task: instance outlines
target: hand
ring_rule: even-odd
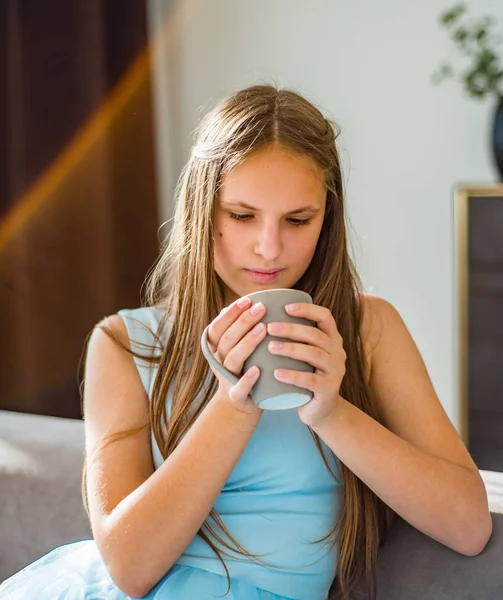
[[[294,340],[296,342],[280,342],[281,348],[272,349],[273,342],[269,342],[269,349],[272,353],[304,361],[314,367],[314,373],[291,370],[275,370],[276,379],[313,391],[313,398],[305,405],[298,407],[299,418],[307,425],[313,427],[319,425],[337,409],[340,388],[345,372],[346,353],[343,348],[343,341],[330,311],[326,308],[310,303],[295,303],[296,310],[286,308],[286,312],[292,316],[305,318],[315,322],[318,327],[282,322],[280,330],[274,329],[274,323],[268,324],[268,334]]]
[[[260,311],[254,315],[250,309],[251,302],[249,298],[244,296],[225,308],[221,312],[212,322],[208,330],[208,347],[217,360],[228,370],[241,379],[234,385],[220,373],[210,366],[219,382],[219,391],[223,390],[232,403],[241,411],[247,413],[262,414],[263,410],[256,407],[249,395],[260,374],[258,367],[252,367],[241,376],[245,360],[249,357],[266,335],[266,326],[260,322],[266,311],[263,305],[255,304],[253,308],[257,307]]]

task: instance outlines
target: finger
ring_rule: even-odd
[[[267,330],[264,323],[258,322],[253,329],[246,334],[226,355],[223,365],[233,373],[240,373],[246,360],[252,353],[264,338],[266,334]]]
[[[218,351],[221,356],[225,357],[264,316],[267,311],[262,303],[257,303],[243,312],[238,319],[237,319],[223,332],[218,345]]]
[[[285,306],[285,311],[292,316],[306,318],[315,322],[318,328],[326,334],[330,339],[336,339],[339,334],[333,315],[329,309],[312,303],[294,303]]]
[[[251,304],[251,301],[246,295],[226,307],[224,307],[217,317],[213,320],[208,330],[208,341],[216,348],[224,331],[226,331],[231,324],[236,321],[239,317]]]
[[[314,393],[322,391],[325,388],[323,378],[317,373],[304,372],[284,369],[275,369],[274,374],[275,378],[280,381],[291,384],[300,388],[308,389]]]
[[[332,370],[334,361],[330,354],[324,350],[310,345],[305,344],[291,343],[274,340],[268,343],[268,348],[271,353],[277,355],[286,356],[304,362],[321,371],[324,373],[328,373]],[[340,357],[345,361],[345,357]]]
[[[230,388],[229,397],[236,402],[245,402],[250,394],[251,390],[258,379],[260,375],[260,369],[255,366],[251,366],[235,385]]]
[[[285,322],[280,323],[276,322],[272,322],[267,325],[268,334],[275,337],[286,338],[298,342],[312,345],[329,352],[334,342],[327,334],[315,327],[307,325],[302,325],[297,323]]]

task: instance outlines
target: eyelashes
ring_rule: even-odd
[[[253,218],[253,215],[249,214],[240,214],[229,212],[229,216],[230,218],[239,222],[245,222]],[[297,227],[307,225],[311,222],[311,219],[303,219],[289,218],[288,220],[290,224]]]

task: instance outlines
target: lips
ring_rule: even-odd
[[[278,268],[274,269],[245,269],[256,273],[266,274],[270,274],[277,273],[285,269],[282,268]]]
[[[277,279],[284,269],[268,270],[267,271],[261,270],[255,270],[245,269],[245,271],[252,280],[259,283],[271,283]]]

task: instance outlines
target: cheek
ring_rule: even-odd
[[[216,229],[214,235],[214,255],[215,267],[218,271],[222,271],[232,258],[232,254],[233,243],[228,231],[224,231],[223,229]]]
[[[243,236],[242,232],[236,231],[236,229],[226,224],[215,228],[214,238],[215,246],[222,252],[227,252],[231,251],[237,247],[236,245],[240,239],[243,240]]]
[[[225,252],[227,247],[230,242],[230,236],[223,229],[215,230],[214,237],[214,242],[215,250],[220,253]]]
[[[307,232],[303,235],[296,234],[292,236],[291,241],[292,252],[293,252],[302,259],[306,260],[310,260],[316,249],[317,244],[318,240],[318,236],[317,232]]]

